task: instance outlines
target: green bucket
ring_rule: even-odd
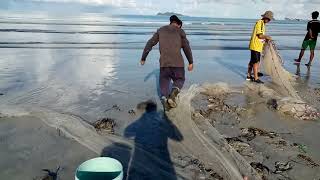
[[[121,164],[118,160],[112,158],[104,157],[101,157],[97,158],[91,159],[81,164],[77,169],[75,176],[75,180],[122,180],[123,178],[123,168]]]

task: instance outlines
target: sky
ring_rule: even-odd
[[[159,12],[175,12],[191,16],[214,17],[237,18],[258,18],[265,10],[273,10],[276,18],[281,19],[286,17],[295,18],[309,19],[312,11],[316,10],[320,11],[320,0],[0,0],[0,9],[38,11],[69,11],[104,12],[112,14],[132,14],[153,15]]]

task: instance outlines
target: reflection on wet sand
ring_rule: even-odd
[[[296,70],[295,74],[298,76],[300,81],[305,85],[309,85],[309,83],[311,75],[311,67],[305,67],[307,68],[306,75],[305,73],[304,78],[302,78],[303,76],[301,74],[301,67],[300,69],[301,64],[293,64],[296,66]]]

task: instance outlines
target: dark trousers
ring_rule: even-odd
[[[160,86],[161,96],[163,96],[168,97],[171,92],[171,88],[170,90],[171,80],[173,83],[172,87],[182,89],[183,86],[185,81],[185,71],[183,67],[161,67],[160,70]]]

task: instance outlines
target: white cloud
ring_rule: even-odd
[[[91,5],[109,5],[117,7],[136,7],[136,3],[135,0],[32,0],[35,2],[53,2],[70,3],[81,3]]]
[[[203,15],[207,15],[217,17],[238,17],[253,18],[258,16],[266,10],[270,10],[274,11],[276,19],[277,18],[291,17],[296,18],[310,18],[310,13],[318,8],[320,10],[320,0],[251,0],[247,1],[235,0],[178,0],[178,4],[183,4],[183,10],[187,13]]]

